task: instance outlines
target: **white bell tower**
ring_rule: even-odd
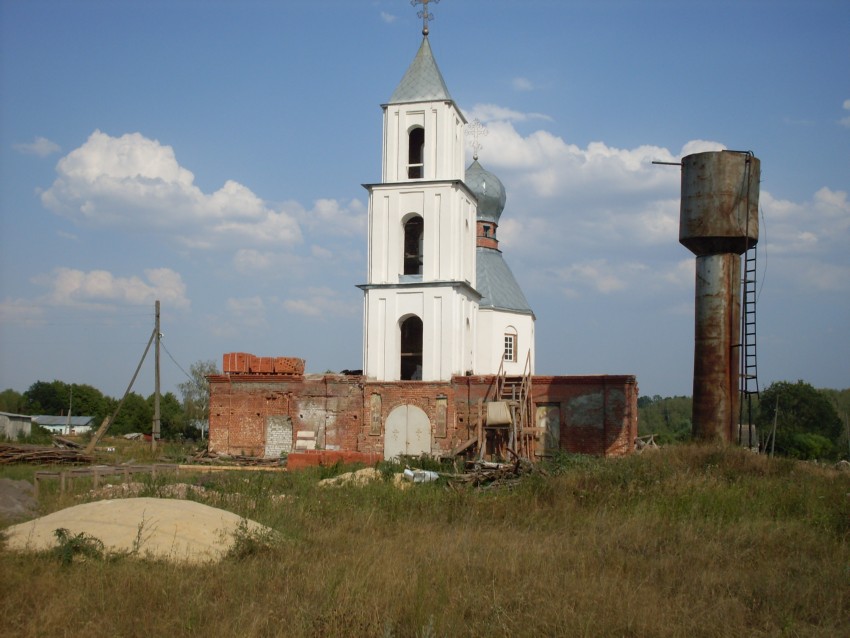
[[[369,193],[367,283],[358,286],[364,291],[364,376],[381,381],[412,380],[443,381],[475,369],[476,329],[479,295],[476,289],[476,198],[464,183],[464,117],[452,99],[431,52],[427,31],[427,3],[422,43],[414,59],[388,103],[383,105],[383,143],[381,183],[365,185]]]

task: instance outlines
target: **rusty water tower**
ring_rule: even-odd
[[[695,315],[695,335],[692,424],[694,439],[730,442],[736,440],[740,408],[741,368],[743,356],[741,308],[741,255],[754,247],[758,240],[758,212],[760,161],[750,152],[715,151],[692,154],[682,158],[679,242],[696,254]]]

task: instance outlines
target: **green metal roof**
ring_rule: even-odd
[[[478,304],[480,308],[510,311],[524,314],[534,315],[518,283],[499,250],[477,246],[476,287],[482,297]]]
[[[400,103],[443,100],[452,100],[444,80],[437,66],[427,37],[423,37],[422,43],[414,59],[410,65],[401,81],[390,98],[389,103]]]

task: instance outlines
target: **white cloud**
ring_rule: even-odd
[[[234,255],[233,262],[236,269],[241,273],[247,273],[253,271],[261,271],[269,269],[274,262],[275,253],[271,252],[264,252],[253,249],[240,249]]]
[[[186,287],[179,273],[167,268],[150,269],[144,270],[145,280],[139,276],[117,277],[106,270],[95,270],[87,272],[68,268],[56,268],[48,275],[44,275],[34,278],[35,283],[47,286],[50,291],[40,301],[46,304],[63,306],[84,307],[88,306],[105,307],[117,304],[144,305],[160,300],[173,307],[184,309],[189,308],[190,302],[186,295]]]
[[[0,304],[0,324],[8,326],[13,324],[30,326],[37,325],[42,325],[44,322],[44,307],[38,303],[31,300],[19,299],[5,299]]]
[[[383,22],[390,24],[397,20],[397,16],[383,11],[380,12],[380,17]]]
[[[300,273],[303,268],[303,261],[301,257],[287,252],[282,252],[245,248],[236,251],[232,260],[233,266],[238,273],[245,275],[263,274],[267,275],[274,274],[290,277],[296,272]]]
[[[84,144],[61,159],[57,165],[58,176],[51,187],[42,194],[42,202],[53,211],[90,226],[166,232],[189,247],[209,248],[236,243],[274,243],[290,245],[301,242],[301,229],[294,216],[285,209],[273,210],[248,188],[234,181],[228,181],[216,192],[206,195],[194,183],[194,175],[177,162],[173,149],[136,132],[116,138],[96,130]]]
[[[605,259],[598,259],[590,261],[570,264],[557,270],[555,274],[570,296],[577,294],[577,290],[588,288],[600,293],[605,294],[622,291],[634,282],[635,278],[647,270],[647,266],[639,263],[611,263]]]
[[[667,267],[660,275],[661,280],[679,288],[690,288],[694,286],[695,282],[695,266],[696,262],[694,258],[687,258]]]
[[[573,298],[595,291],[604,294],[625,294],[635,289],[664,291],[665,287],[688,288],[693,286],[693,256],[678,243],[680,183],[680,167],[652,165],[652,161],[679,162],[683,156],[699,152],[723,150],[726,146],[716,141],[700,139],[685,142],[679,150],[650,145],[622,148],[599,140],[580,147],[542,127],[523,135],[513,124],[522,120],[521,114],[490,105],[477,116],[489,117],[487,147],[481,158],[482,165],[500,177],[507,190],[507,204],[497,233],[508,264],[520,264],[519,272],[547,273],[548,283]],[[846,277],[846,247],[850,240],[850,203],[847,192],[823,187],[807,201],[797,202],[778,199],[762,189],[760,196],[761,225],[759,257],[760,271],[769,263],[767,278],[803,288],[807,285],[800,273],[824,273],[816,285],[832,290],[850,286],[850,277]],[[526,285],[530,289],[544,289],[539,279]]]
[[[310,317],[315,317],[319,318],[328,316],[345,317],[358,317],[362,308],[359,303],[343,301],[338,291],[325,287],[315,287],[307,290],[301,298],[294,298],[286,299],[283,303],[283,307],[289,312]]]
[[[839,120],[839,123],[844,126],[850,128],[850,115],[849,115]],[[848,99],[843,102],[842,109],[850,111],[850,99]]]
[[[314,244],[311,248],[311,255],[319,259],[325,260],[329,259],[333,256],[333,252],[323,247]]]
[[[359,200],[353,199],[346,204],[334,199],[318,199],[311,210],[302,212],[299,216],[304,226],[313,231],[318,231],[323,235],[331,235],[361,237],[365,236],[367,217],[366,206]]]
[[[260,296],[253,296],[252,297],[236,298],[231,298],[227,299],[226,306],[228,311],[238,324],[245,327],[259,328],[267,326],[266,311],[266,307],[264,302]]]
[[[500,121],[501,122],[525,122],[535,120],[552,121],[551,117],[547,115],[538,113],[525,113],[497,105],[491,104],[476,104],[473,108],[469,110],[469,122],[478,119],[483,123]]]
[[[529,79],[522,77],[517,77],[512,79],[512,85],[515,90],[524,92],[531,91],[535,88],[533,84]]]
[[[54,142],[43,137],[36,137],[33,142],[27,143],[19,143],[13,145],[14,150],[24,154],[33,155],[40,157],[46,157],[50,155],[61,151],[61,147]]]
[[[836,258],[845,253],[850,233],[850,204],[847,193],[843,191],[834,191],[824,187],[817,191],[810,202],[798,203],[774,198],[769,192],[763,191],[760,197],[760,207],[764,218],[760,232],[770,252],[779,255],[798,255],[807,254],[825,257],[832,252]]]

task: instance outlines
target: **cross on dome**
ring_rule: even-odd
[[[488,135],[488,129],[482,124],[478,118],[476,118],[470,123],[466,125],[466,134],[472,136],[473,140],[472,144],[473,154],[473,159],[478,160],[478,151],[482,149],[483,145],[479,141],[479,137]]]
[[[435,4],[440,2],[440,0],[409,0],[412,7],[420,4],[423,5],[423,9],[417,13],[418,17],[422,18],[423,22],[423,28],[422,32],[423,36],[427,36],[429,32],[428,23],[434,19],[434,15],[428,11],[428,6],[430,2]]]

